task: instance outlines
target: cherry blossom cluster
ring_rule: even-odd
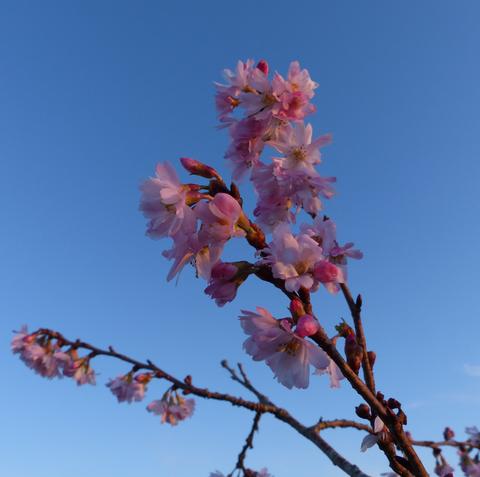
[[[252,274],[259,276],[266,272],[282,283],[286,292],[294,294],[315,292],[322,284],[330,293],[336,293],[347,280],[347,259],[360,259],[363,255],[350,244],[338,245],[335,224],[332,219],[318,214],[320,207],[319,196],[330,197],[333,192],[330,187],[331,179],[323,179],[314,168],[320,163],[320,147],[329,142],[329,135],[313,140],[312,126],[303,122],[304,117],[316,110],[311,103],[317,85],[297,62],[292,63],[285,78],[276,72],[270,80],[267,62],[239,62],[235,71],[225,70],[226,85],[217,84],[216,103],[221,123],[229,129],[232,140],[225,157],[234,164],[234,179],[251,167],[251,179],[258,198],[254,214],[256,222],[249,219],[243,207],[243,201],[235,183],[228,187],[219,173],[212,167],[190,158],[181,158],[181,164],[191,175],[207,179],[207,183],[183,183],[169,163],[158,164],[155,176],[143,182],[140,208],[148,220],[147,235],[154,239],[171,238],[173,247],[162,254],[174,262],[166,279],[171,280],[189,262],[195,267],[197,275],[208,281],[205,291],[220,307],[234,299],[241,284]],[[306,339],[318,331],[318,322],[311,312],[297,313],[280,320],[274,319],[266,309],[258,308],[257,313],[245,312],[240,318],[243,329],[250,336],[245,343],[245,350],[256,360],[265,360],[281,383],[288,387],[308,387],[311,366],[317,374],[329,373],[333,387],[338,387],[342,374],[326,353]],[[226,243],[233,238],[245,238],[255,249],[255,261],[224,262],[223,254]],[[266,145],[276,153],[269,164],[262,163],[260,157]],[[311,220],[293,228],[296,216],[303,209]],[[268,243],[266,234],[272,234]]]
[[[29,333],[25,325],[21,330],[14,335],[11,344],[12,353],[19,354],[22,361],[30,368],[40,375],[49,379],[67,377],[73,378],[77,385],[89,384],[96,385],[96,374],[89,362],[99,354],[95,349],[83,357],[79,357],[79,350],[82,346],[77,343],[66,340],[58,333],[47,330],[39,330],[33,333]],[[161,422],[175,425],[193,414],[195,403],[194,399],[184,399],[173,385],[165,392],[160,400],[152,401],[147,407],[148,411],[161,417]],[[135,367],[128,373],[109,380],[106,384],[119,403],[124,402],[131,403],[143,400],[149,383],[155,376],[153,372],[140,373],[136,372]]]

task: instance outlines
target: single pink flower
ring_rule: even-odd
[[[159,238],[167,236],[173,236],[180,231],[184,233],[192,233],[195,228],[195,217],[187,202],[188,197],[191,190],[189,186],[181,184],[177,176],[175,171],[169,163],[163,163],[156,166],[156,176],[147,180],[141,185],[142,196],[140,208],[144,215],[150,220],[146,232],[151,238]]]
[[[195,401],[192,399],[185,399],[177,394],[177,393],[167,392],[162,399],[153,401],[147,406],[147,410],[153,414],[161,416],[161,423],[168,423],[173,426],[177,425],[179,421],[185,420],[193,414],[195,406]]]
[[[301,234],[295,237],[291,232],[288,224],[281,224],[273,231],[273,240],[263,252],[267,255],[262,261],[271,265],[273,277],[285,280],[285,287],[289,292],[298,291],[301,286],[309,290],[316,287],[316,281],[313,275],[313,268],[316,263],[323,259],[322,250],[318,243],[309,236],[305,234]]]
[[[362,440],[361,447],[361,452],[366,452],[367,449],[373,447],[383,436],[383,432],[387,432],[384,424],[382,420],[377,416],[374,421],[373,434],[369,434]]]
[[[126,402],[130,403],[133,401],[141,401],[144,397],[147,385],[151,376],[148,374],[140,374],[136,376],[132,376],[131,374],[126,374],[109,381],[106,385],[117,398],[118,402]]]
[[[65,366],[63,370],[63,374],[68,377],[72,377],[76,382],[78,386],[89,384],[96,385],[96,376],[94,370],[90,366],[88,358],[79,358],[77,359],[71,359]]]
[[[265,308],[257,307],[257,312],[243,310],[240,318],[242,328],[249,337],[244,343],[244,349],[255,360],[264,360],[274,373],[279,382],[291,389],[292,387],[307,388],[309,383],[310,365],[318,369],[325,369],[329,363],[329,357],[315,344],[300,337],[291,330],[287,320],[276,320]]]
[[[305,125],[302,120],[293,124],[288,123],[285,127],[279,128],[275,138],[268,143],[285,157],[277,158],[281,168],[285,170],[295,169],[300,170],[308,174],[315,173],[314,166],[321,162],[321,157],[319,148],[331,142],[331,135],[326,135],[321,137],[312,142],[312,128],[311,124]]]
[[[342,269],[334,264],[326,260],[321,260],[315,264],[313,274],[316,280],[320,282],[326,287],[329,292],[334,293],[338,292],[340,283],[344,283],[344,278]]]

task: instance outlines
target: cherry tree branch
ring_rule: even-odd
[[[230,367],[226,361],[222,362],[222,366],[230,372],[232,378],[259,398],[259,402],[250,401],[243,398],[224,393],[213,391],[193,385],[191,377],[187,376],[183,381],[168,373],[149,360],[143,362],[132,358],[116,351],[110,346],[107,351],[80,340],[72,341],[67,339],[60,333],[46,328],[42,328],[31,334],[43,335],[50,339],[57,339],[59,346],[70,346],[76,349],[90,350],[89,359],[99,356],[108,356],[132,365],[134,371],[145,370],[151,371],[156,379],[163,379],[173,384],[175,388],[182,390],[186,394],[191,394],[201,398],[227,402],[235,406],[244,408],[259,414],[270,414],[279,420],[287,424],[310,441],[325,454],[334,465],[339,467],[348,475],[352,477],[370,477],[342,456],[332,447],[313,429],[302,424],[286,410],[273,404],[267,397],[254,388],[247,376],[243,368],[239,366],[241,377]]]
[[[239,454],[235,468],[229,475],[228,477],[232,477],[234,470],[239,469],[245,471],[246,469],[244,463],[248,449],[253,449],[253,440],[255,432],[257,432],[259,428],[259,424],[262,414],[261,412],[256,412],[252,424],[251,429]]]

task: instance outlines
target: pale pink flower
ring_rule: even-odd
[[[245,350],[255,361],[264,360],[274,373],[279,382],[291,389],[292,387],[307,388],[309,383],[310,365],[318,369],[325,369],[329,363],[329,357],[315,344],[300,337],[291,330],[288,320],[276,320],[265,308],[257,307],[257,312],[243,310],[240,318],[242,328],[249,337],[244,343]]]
[[[238,226],[238,222],[242,214],[242,209],[238,201],[228,194],[224,193],[218,193],[211,201],[199,203],[194,210],[196,215],[202,222],[199,234],[199,238],[202,243],[210,245],[216,245],[225,242],[233,237],[243,237],[246,233]]]
[[[168,423],[173,426],[177,425],[179,421],[183,420],[189,417],[193,414],[195,406],[195,401],[192,399],[185,399],[177,394],[173,395],[171,393],[167,393],[162,399],[153,401],[147,406],[147,410],[153,414],[161,416],[161,423]]]
[[[279,102],[274,111],[275,116],[283,119],[298,120],[303,118],[317,109],[309,101],[314,95],[314,90],[319,86],[310,77],[309,72],[305,69],[301,69],[298,62],[294,61],[290,65],[286,81],[282,76],[276,73],[272,81],[272,88],[274,96],[279,98]]]
[[[149,382],[149,375],[141,374],[134,377],[130,374],[122,375],[110,380],[106,385],[117,398],[118,402],[126,402],[130,403],[134,401],[139,401],[143,400],[148,382]]]
[[[268,142],[285,157],[277,158],[282,169],[288,170],[292,169],[301,170],[308,174],[315,173],[314,165],[321,163],[321,158],[319,148],[331,142],[331,135],[324,135],[312,142],[312,128],[311,124],[305,125],[303,120],[290,125],[290,123],[283,127],[278,129],[275,139]]]
[[[181,230],[184,233],[192,233],[195,228],[195,218],[191,209],[187,204],[187,200],[190,190],[190,186],[181,184],[173,167],[167,163],[156,165],[156,176],[145,181],[141,186],[142,195],[140,208],[146,217],[150,219],[146,233],[152,238],[159,238],[167,236],[173,236]]]
[[[254,117],[248,117],[238,121],[232,121],[230,125],[229,130],[232,140],[224,156],[226,159],[230,160],[233,167],[233,179],[240,179],[248,169],[257,165],[264,146],[263,136],[266,132],[268,125],[265,121],[261,121]]]
[[[264,251],[266,256],[262,261],[271,265],[273,277],[285,280],[285,287],[289,292],[298,291],[302,286],[308,290],[317,285],[313,275],[314,264],[323,259],[322,250],[316,241],[306,234],[301,234],[295,237],[291,232],[288,224],[280,224],[273,232],[273,240]]]
[[[65,366],[63,370],[63,374],[68,377],[72,377],[76,382],[78,386],[86,384],[96,385],[96,376],[94,370],[90,366],[88,358],[80,358],[78,359],[71,359]]]
[[[442,455],[440,460],[441,461],[437,463],[434,470],[435,474],[440,477],[453,477],[453,474],[454,470],[443,457]]]
[[[244,88],[240,94],[239,98],[242,106],[245,110],[247,116],[253,116],[261,120],[266,120],[270,119],[274,110],[279,104],[279,100],[273,89],[272,84],[265,73],[259,67],[252,70],[249,80],[248,88]]]
[[[373,447],[383,436],[383,434],[386,430],[385,426],[382,420],[377,416],[374,421],[373,434],[369,434],[362,440],[361,447],[361,452],[365,452],[369,448]]]
[[[280,223],[285,222],[294,222],[295,218],[295,214],[291,210],[292,202],[287,194],[280,187],[274,173],[276,167],[273,163],[268,165],[260,163],[254,169],[252,173],[252,179],[258,198],[257,205],[254,211],[254,215],[262,225],[271,230]]]

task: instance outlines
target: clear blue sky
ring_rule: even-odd
[[[365,324],[370,345],[379,355],[376,370],[379,389],[400,399],[409,415],[409,428],[417,438],[438,438],[445,424],[461,431],[466,425],[479,424],[480,377],[472,375],[480,364],[478,286],[479,251],[480,97],[480,6],[477,1],[367,1],[225,2],[85,1],[81,2],[4,0],[0,6],[0,215],[3,231],[0,237],[0,355],[4,391],[0,395],[1,448],[0,475],[11,477],[83,476],[102,477],[207,476],[212,469],[231,470],[249,427],[249,414],[222,404],[199,401],[195,417],[172,430],[144,411],[144,404],[119,406],[102,383],[128,369],[114,362],[98,361],[99,386],[78,389],[68,380],[49,382],[30,372],[9,351],[10,331],[24,324],[53,327],[103,346],[110,344],[138,358],[150,358],[178,375],[192,374],[196,383],[241,393],[217,366],[221,358],[243,361],[257,385],[307,423],[319,418],[352,417],[352,407],[360,402],[347,387],[331,392],[325,379],[317,378],[307,391],[288,391],[275,382],[264,363],[253,363],[242,351],[243,336],[236,318],[240,309],[262,305],[282,315],[287,302],[262,283],[247,281],[235,302],[219,309],[203,293],[204,284],[186,269],[178,286],[164,281],[168,265],[161,256],[162,244],[147,239],[138,206],[140,181],[151,174],[156,162],[191,156],[227,171],[222,158],[228,138],[216,130],[212,82],[220,78],[220,70],[248,57],[269,59],[272,68],[285,71],[290,61],[298,58],[320,84],[315,101],[319,112],[311,119],[317,132],[333,132],[335,143],[324,150],[324,174],[338,176],[338,196],[328,204],[327,213],[337,220],[341,240],[353,240],[365,253],[365,259],[350,268],[351,289],[364,295]],[[268,466],[276,477],[341,476],[315,448],[267,416],[248,462],[253,466]],[[374,476],[388,468],[376,450],[360,455],[361,433],[338,430],[324,435],[342,451]],[[329,331],[347,311],[343,301],[320,291],[314,300],[321,320]],[[163,386],[153,385],[148,398],[160,397]]]

